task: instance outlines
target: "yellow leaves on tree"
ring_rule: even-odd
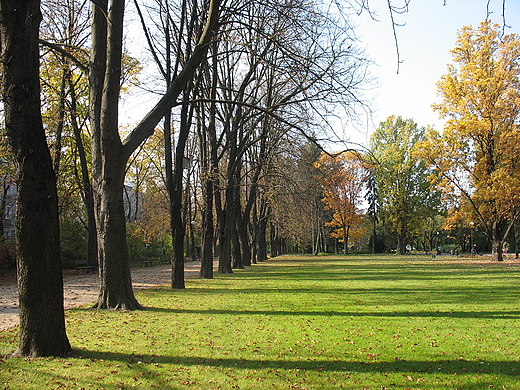
[[[427,139],[422,146],[422,156],[438,169],[446,189],[455,190],[469,202],[492,243],[495,260],[502,260],[502,246],[520,209],[520,135],[519,130],[520,108],[520,38],[514,34],[502,36],[500,28],[488,20],[481,23],[480,28],[465,27],[460,31],[455,47],[452,51],[454,64],[448,66],[448,72],[438,83],[438,90],[444,101],[433,106],[447,121],[443,135],[430,129]]]

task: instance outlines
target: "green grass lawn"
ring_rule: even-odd
[[[520,389],[520,289],[518,265],[490,263],[469,263],[448,257],[427,258],[414,255],[403,257],[389,256],[309,257],[281,257],[230,275],[218,275],[212,280],[189,279],[185,291],[173,291],[167,287],[137,292],[137,298],[148,310],[136,312],[105,312],[80,308],[66,311],[69,338],[74,349],[73,357],[64,359],[25,359],[5,357],[16,348],[17,328],[0,333],[0,389],[278,389],[443,389]]]

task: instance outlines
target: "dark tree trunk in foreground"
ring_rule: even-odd
[[[2,58],[4,62],[2,83],[6,128],[15,163],[18,188],[16,234],[20,321],[20,334],[17,355],[26,356],[62,356],[70,353],[71,347],[66,334],[63,303],[63,287],[60,254],[58,209],[56,183],[50,152],[47,144],[40,111],[39,54],[38,41],[41,16],[39,0],[31,1],[16,1],[0,0]]]
[[[93,196],[96,214],[96,222],[100,284],[100,292],[95,308],[102,309],[112,309],[133,310],[142,308],[135,298],[132,287],[129,257],[126,240],[126,228],[123,197],[123,188],[126,164],[133,149],[122,144],[118,131],[118,107],[121,71],[124,2],[120,0],[112,0],[108,8],[108,1],[102,0],[93,4],[92,42],[89,79],[90,93],[90,114],[92,133]]]
[[[92,44],[89,71],[90,103],[89,107],[92,132],[92,156],[93,186],[96,214],[96,224],[98,236],[98,256],[101,287],[96,307],[102,309],[124,309],[129,310],[142,308],[133,295],[126,237],[123,201],[123,188],[125,167],[132,153],[153,133],[156,126],[176,102],[178,97],[192,79],[201,62],[205,59],[209,44],[215,35],[218,28],[220,0],[210,0],[207,11],[206,25],[192,53],[165,93],[155,106],[130,133],[124,140],[120,139],[118,124],[118,106],[121,78],[121,69],[124,5],[125,0],[97,0],[93,2]]]

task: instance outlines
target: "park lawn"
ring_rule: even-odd
[[[16,346],[17,328],[0,333],[0,388],[5,389],[357,389],[492,389],[520,389],[520,290],[518,280],[520,265],[510,263],[470,262],[445,256],[435,258],[413,255],[403,257],[392,256],[335,256],[305,257],[283,256],[229,275],[218,275],[212,280],[189,279],[185,291],[174,291],[166,287],[137,292],[138,301],[149,309],[135,312],[92,311],[84,307],[67,311],[68,334],[75,353],[70,358],[26,359],[6,357]]]

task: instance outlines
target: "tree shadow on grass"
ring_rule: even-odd
[[[411,304],[417,303],[417,298],[421,303],[434,304],[474,304],[478,302],[490,303],[496,301],[503,303],[507,301],[517,302],[520,297],[520,293],[517,286],[496,286],[490,287],[433,285],[425,287],[413,286],[409,288],[390,285],[386,287],[370,287],[364,288],[344,286],[334,287],[299,288],[299,286],[292,287],[280,285],[271,287],[237,288],[228,289],[224,288],[189,288],[185,290],[173,290],[167,287],[162,287],[140,291],[140,294],[154,294],[158,291],[167,295],[175,295],[192,293],[197,294],[204,294],[210,297],[214,295],[225,295],[234,294],[246,295],[269,294],[311,294],[315,296],[329,295],[346,299],[358,296],[388,297],[393,301],[398,300],[404,304],[406,300]]]
[[[467,319],[471,318],[478,319],[511,319],[516,320],[520,319],[520,311],[444,311],[388,312],[356,312],[348,311],[344,312],[334,311],[299,311],[277,310],[238,310],[216,309],[174,309],[168,308],[146,307],[146,311],[161,313],[176,314],[225,315],[242,315],[247,316],[254,315],[277,316],[294,316],[301,317],[305,316],[316,317],[332,317],[336,316],[343,317],[352,317],[401,318],[415,317]]]
[[[461,268],[457,268],[439,269],[439,267],[428,266],[422,267],[411,267],[403,271],[396,270],[396,267],[376,267],[370,266],[370,268],[351,267],[339,268],[325,268],[302,269],[297,271],[291,270],[284,271],[279,269],[271,271],[262,270],[253,274],[241,273],[239,278],[254,280],[298,280],[323,281],[340,280],[365,281],[428,280],[451,279],[479,277],[484,277],[488,280],[493,279],[500,279],[506,276],[510,276],[515,270],[507,269],[489,270]]]
[[[260,359],[256,360],[236,358],[218,358],[206,356],[166,356],[150,354],[131,354],[93,351],[84,349],[74,349],[74,356],[79,358],[112,361],[129,364],[179,365],[184,367],[197,366],[254,370],[254,369],[289,370],[352,373],[411,373],[415,375],[426,374],[463,374],[470,375],[475,374],[506,375],[520,378],[520,361],[456,360],[438,360],[432,361],[404,360],[396,358],[392,361],[378,361],[368,362],[340,360],[328,360],[315,358],[302,361],[288,359],[270,360]],[[143,371],[149,368],[144,366]]]
[[[469,263],[461,263],[454,259],[448,262],[444,261],[433,261],[427,258],[423,259],[413,257],[401,259],[397,258],[389,258],[383,261],[369,258],[363,259],[346,257],[335,259],[320,259],[313,258],[303,259],[293,265],[286,261],[269,263],[272,267],[253,267],[254,272],[240,272],[240,277],[244,279],[266,280],[273,279],[287,280],[288,279],[321,281],[340,280],[364,281],[426,280],[481,277],[485,276],[486,280],[507,276],[519,269],[518,264],[499,263],[495,262],[473,264]],[[408,262],[404,260],[413,260]]]

